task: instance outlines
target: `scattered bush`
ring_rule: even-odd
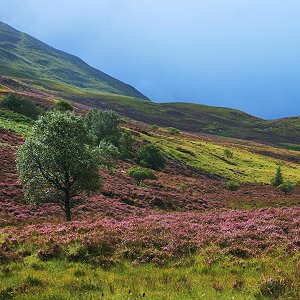
[[[294,186],[291,182],[287,181],[284,182],[278,186],[279,189],[287,195],[287,194],[291,193],[294,187]]]
[[[233,152],[231,150],[227,149],[225,149],[224,152],[225,157],[229,159],[233,158]]]
[[[63,111],[73,111],[74,109],[73,105],[72,105],[68,102],[64,100],[58,100],[53,108],[56,110]]]
[[[139,163],[143,166],[148,167],[152,169],[157,170],[159,171],[164,169],[165,167],[166,161],[162,153],[161,152],[155,145],[151,144],[147,144],[139,149],[137,156],[137,159]]]
[[[283,178],[281,170],[281,168],[282,167],[278,166],[276,173],[274,177],[271,181],[271,184],[276,187],[279,187],[282,183],[283,185]]]
[[[226,184],[226,188],[231,191],[236,191],[240,189],[240,186],[237,182],[233,181],[228,181]]]
[[[141,185],[142,182],[147,179],[151,179],[153,180],[157,179],[156,175],[150,170],[149,169],[141,168],[132,168],[128,170],[128,174],[129,176],[130,177],[136,181],[137,185]]]
[[[168,133],[173,135],[180,134],[180,130],[179,130],[176,128],[172,127],[168,127],[167,129]]]
[[[41,112],[41,109],[38,107],[36,105],[33,101],[27,98],[19,96],[15,94],[10,94],[10,95],[6,97],[1,101],[1,105],[6,108],[15,112],[26,116],[32,119],[36,120]]]

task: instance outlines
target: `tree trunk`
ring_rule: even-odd
[[[70,202],[71,198],[70,200],[70,195],[69,191],[66,191],[65,194],[65,214],[66,222],[72,221],[71,220],[71,211]]]

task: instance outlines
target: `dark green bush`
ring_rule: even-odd
[[[64,100],[58,100],[53,108],[60,111],[73,111],[74,109],[73,105],[72,105],[68,102]]]
[[[227,149],[225,149],[224,152],[225,157],[231,159],[229,158],[233,158],[233,152],[231,150]]]
[[[117,146],[121,135],[121,131],[119,127],[121,121],[119,115],[115,112],[111,110],[104,110],[104,111],[96,109],[90,110],[85,119],[85,125],[89,133],[93,138],[95,145],[97,145],[103,140],[108,141]]]
[[[240,186],[237,182],[233,181],[228,181],[226,184],[226,188],[231,191],[235,191],[239,190]]]
[[[278,187],[282,184],[283,184],[283,178],[281,170],[281,168],[279,165],[276,171],[276,173],[274,177],[273,179],[272,177],[271,183],[273,186]]]
[[[172,127],[168,127],[167,129],[168,133],[173,135],[178,134],[180,134],[180,131],[176,128]]]
[[[161,152],[155,145],[151,144],[147,144],[139,149],[137,156],[137,159],[139,163],[143,166],[148,167],[152,169],[157,170],[159,171],[164,169],[166,164],[166,161],[163,154]]]
[[[126,132],[123,132],[120,137],[119,142],[119,146],[120,158],[123,159],[129,158],[133,156],[133,144],[134,140],[130,134]]]
[[[10,94],[10,95],[4,98],[1,102],[1,104],[3,107],[15,112],[26,116],[32,119],[36,120],[41,112],[41,109],[31,100],[27,98],[14,94]]]
[[[133,139],[131,135],[121,128],[120,129],[120,124],[125,121],[117,113],[111,110],[104,110],[92,109],[87,115],[85,119],[85,125],[93,144],[96,146],[102,141],[111,143],[118,148],[120,154],[120,158],[122,159],[131,158],[133,151]]]
[[[150,170],[145,168],[132,168],[128,170],[128,176],[135,180],[137,184],[137,185],[141,185],[142,182],[147,179],[151,179],[153,180],[157,179],[156,175]]]
[[[291,193],[294,187],[294,186],[291,182],[287,181],[285,182],[284,182],[278,186],[279,189],[287,195],[287,194]]]

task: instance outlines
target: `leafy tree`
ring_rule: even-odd
[[[134,141],[132,137],[129,133],[125,132],[123,132],[120,137],[119,142],[119,149],[121,158],[124,159],[128,158],[132,156],[133,148],[133,143]]]
[[[233,181],[228,181],[226,184],[226,188],[231,191],[236,191],[240,189],[240,186],[237,182]]]
[[[283,182],[283,178],[281,170],[281,168],[282,167],[278,166],[276,173],[274,177],[271,181],[271,184],[276,187],[279,187]]]
[[[36,105],[33,101],[27,98],[14,94],[10,94],[10,95],[6,97],[1,101],[1,105],[6,108],[15,112],[26,116],[32,119],[36,120],[41,112],[41,109],[38,107]]]
[[[17,155],[17,165],[19,176],[24,188],[26,199],[32,203],[58,203],[65,212],[66,221],[71,221],[71,209],[74,204],[74,197],[82,193],[88,194],[97,191],[101,188],[101,178],[97,171],[98,163],[93,152],[87,145],[89,142],[87,133],[82,118],[76,115],[72,112],[49,111],[37,121],[33,127],[32,134],[19,149]]]
[[[145,168],[132,168],[128,170],[128,175],[136,181],[137,185],[141,185],[142,182],[147,179],[151,179],[153,180],[157,179],[156,175],[150,170]]]
[[[63,112],[66,111],[73,111],[74,109],[73,105],[72,105],[68,102],[64,100],[58,100],[53,108],[56,110],[63,111]]]
[[[233,158],[233,152],[231,150],[227,149],[225,149],[224,152],[225,157],[230,159]]]
[[[118,148],[111,143],[104,140],[100,142],[98,149],[96,149],[98,160],[98,164],[103,168],[111,172],[118,162],[118,161],[120,154]]]
[[[124,159],[128,158],[132,156],[133,148],[133,140],[132,136],[128,133],[121,130],[120,125],[123,122],[121,117],[115,112],[110,110],[103,111],[96,109],[92,109],[87,115],[85,119],[85,124],[87,129],[89,133],[92,138],[94,145],[98,145],[102,141],[107,141],[111,143],[118,148],[120,154],[120,158]]]
[[[151,144],[147,144],[139,149],[137,156],[137,159],[139,163],[143,166],[148,167],[152,169],[160,171],[161,170],[165,168],[166,160],[161,152],[155,145]]]
[[[96,145],[100,144],[100,141],[105,140],[110,142],[117,146],[121,135],[121,132],[119,126],[121,121],[118,114],[111,110],[104,110],[104,111],[96,109],[90,110],[85,119],[85,124],[88,131],[93,138]]]
[[[284,182],[278,186],[279,189],[287,195],[287,194],[291,193],[294,188],[294,186],[290,181],[286,181]]]

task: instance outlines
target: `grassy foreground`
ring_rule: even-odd
[[[204,299],[299,299],[299,271],[297,265],[299,257],[290,257],[283,252],[264,256],[257,258],[244,259],[231,256],[223,256],[219,254],[214,254],[209,250],[204,253],[181,262],[161,268],[150,264],[135,266],[124,261],[118,265],[107,270],[82,263],[69,262],[64,260],[51,260],[44,263],[35,256],[31,256],[24,259],[23,263],[11,263],[7,265],[2,265],[0,275],[0,299],[123,299]]]

